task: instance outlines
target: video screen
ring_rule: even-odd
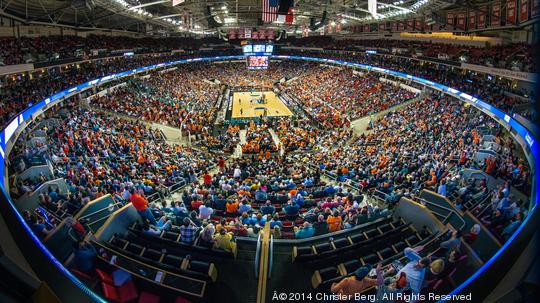
[[[273,53],[273,45],[266,45],[266,51],[264,52],[269,53]]]
[[[248,69],[266,69],[268,66],[268,56],[250,56],[247,58],[248,62]]]
[[[256,53],[264,53],[265,51],[265,45],[253,45],[253,52]]]
[[[245,45],[243,45],[243,52],[246,53],[252,53],[253,51],[253,45],[249,44]]]

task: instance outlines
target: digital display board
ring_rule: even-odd
[[[244,56],[271,56],[273,53],[273,45],[269,44],[248,44],[243,44],[242,48]]]
[[[242,48],[243,48],[243,52],[244,54],[248,53],[252,53],[253,51],[253,45],[249,44],[245,45],[243,45]]]
[[[248,56],[247,59],[248,69],[255,69],[253,70],[260,69],[267,69],[269,60],[268,56]]]
[[[266,49],[265,45],[255,44],[257,45],[253,45],[253,52],[256,53],[264,53]]]

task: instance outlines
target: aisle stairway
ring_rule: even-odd
[[[280,140],[278,136],[273,129],[269,128],[268,130],[271,135],[273,141],[276,146],[281,146],[280,150],[279,151],[280,155],[283,155],[285,151],[284,150]]]

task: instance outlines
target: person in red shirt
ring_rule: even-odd
[[[139,194],[134,192],[133,188],[131,189],[130,190],[130,195],[129,200],[135,208],[141,217],[143,221],[143,222],[147,220],[152,224],[156,224],[156,221],[151,211],[148,207],[148,201],[143,196]]]
[[[203,178],[204,186],[206,187],[210,187],[212,183],[212,176],[207,172],[205,172],[204,176],[203,174]]]
[[[225,170],[225,159],[224,161],[223,157],[219,157],[218,160],[218,165],[220,172],[226,171]]]

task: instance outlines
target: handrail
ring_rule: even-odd
[[[268,265],[269,265],[268,261],[270,230],[270,223],[267,221],[264,227],[259,234],[262,234],[261,244],[262,244],[261,250],[260,267],[260,274],[258,278],[257,303],[264,303],[266,299],[266,294],[268,274]]]
[[[439,208],[444,209],[449,211],[449,215],[445,218],[449,218],[451,214],[455,214],[457,217],[462,223],[461,227],[459,228],[461,231],[466,224],[465,220],[454,210],[437,204],[429,201],[423,198],[419,197],[416,198],[420,200],[420,201],[434,206]],[[434,212],[433,210],[430,211]]]
[[[85,215],[78,218],[78,220],[82,220],[99,213],[109,209],[110,205],[108,205],[95,211],[91,213]],[[122,205],[122,203],[118,202],[117,203],[114,199],[112,200],[116,202],[112,204],[114,206],[112,207],[117,207],[120,205]]]
[[[271,278],[273,263],[273,247],[274,239],[273,235],[270,236],[269,253],[269,265],[268,274],[268,278]]]
[[[261,235],[260,231],[258,236],[257,243],[254,266],[255,277],[258,278],[259,270],[259,259],[261,244]]]

